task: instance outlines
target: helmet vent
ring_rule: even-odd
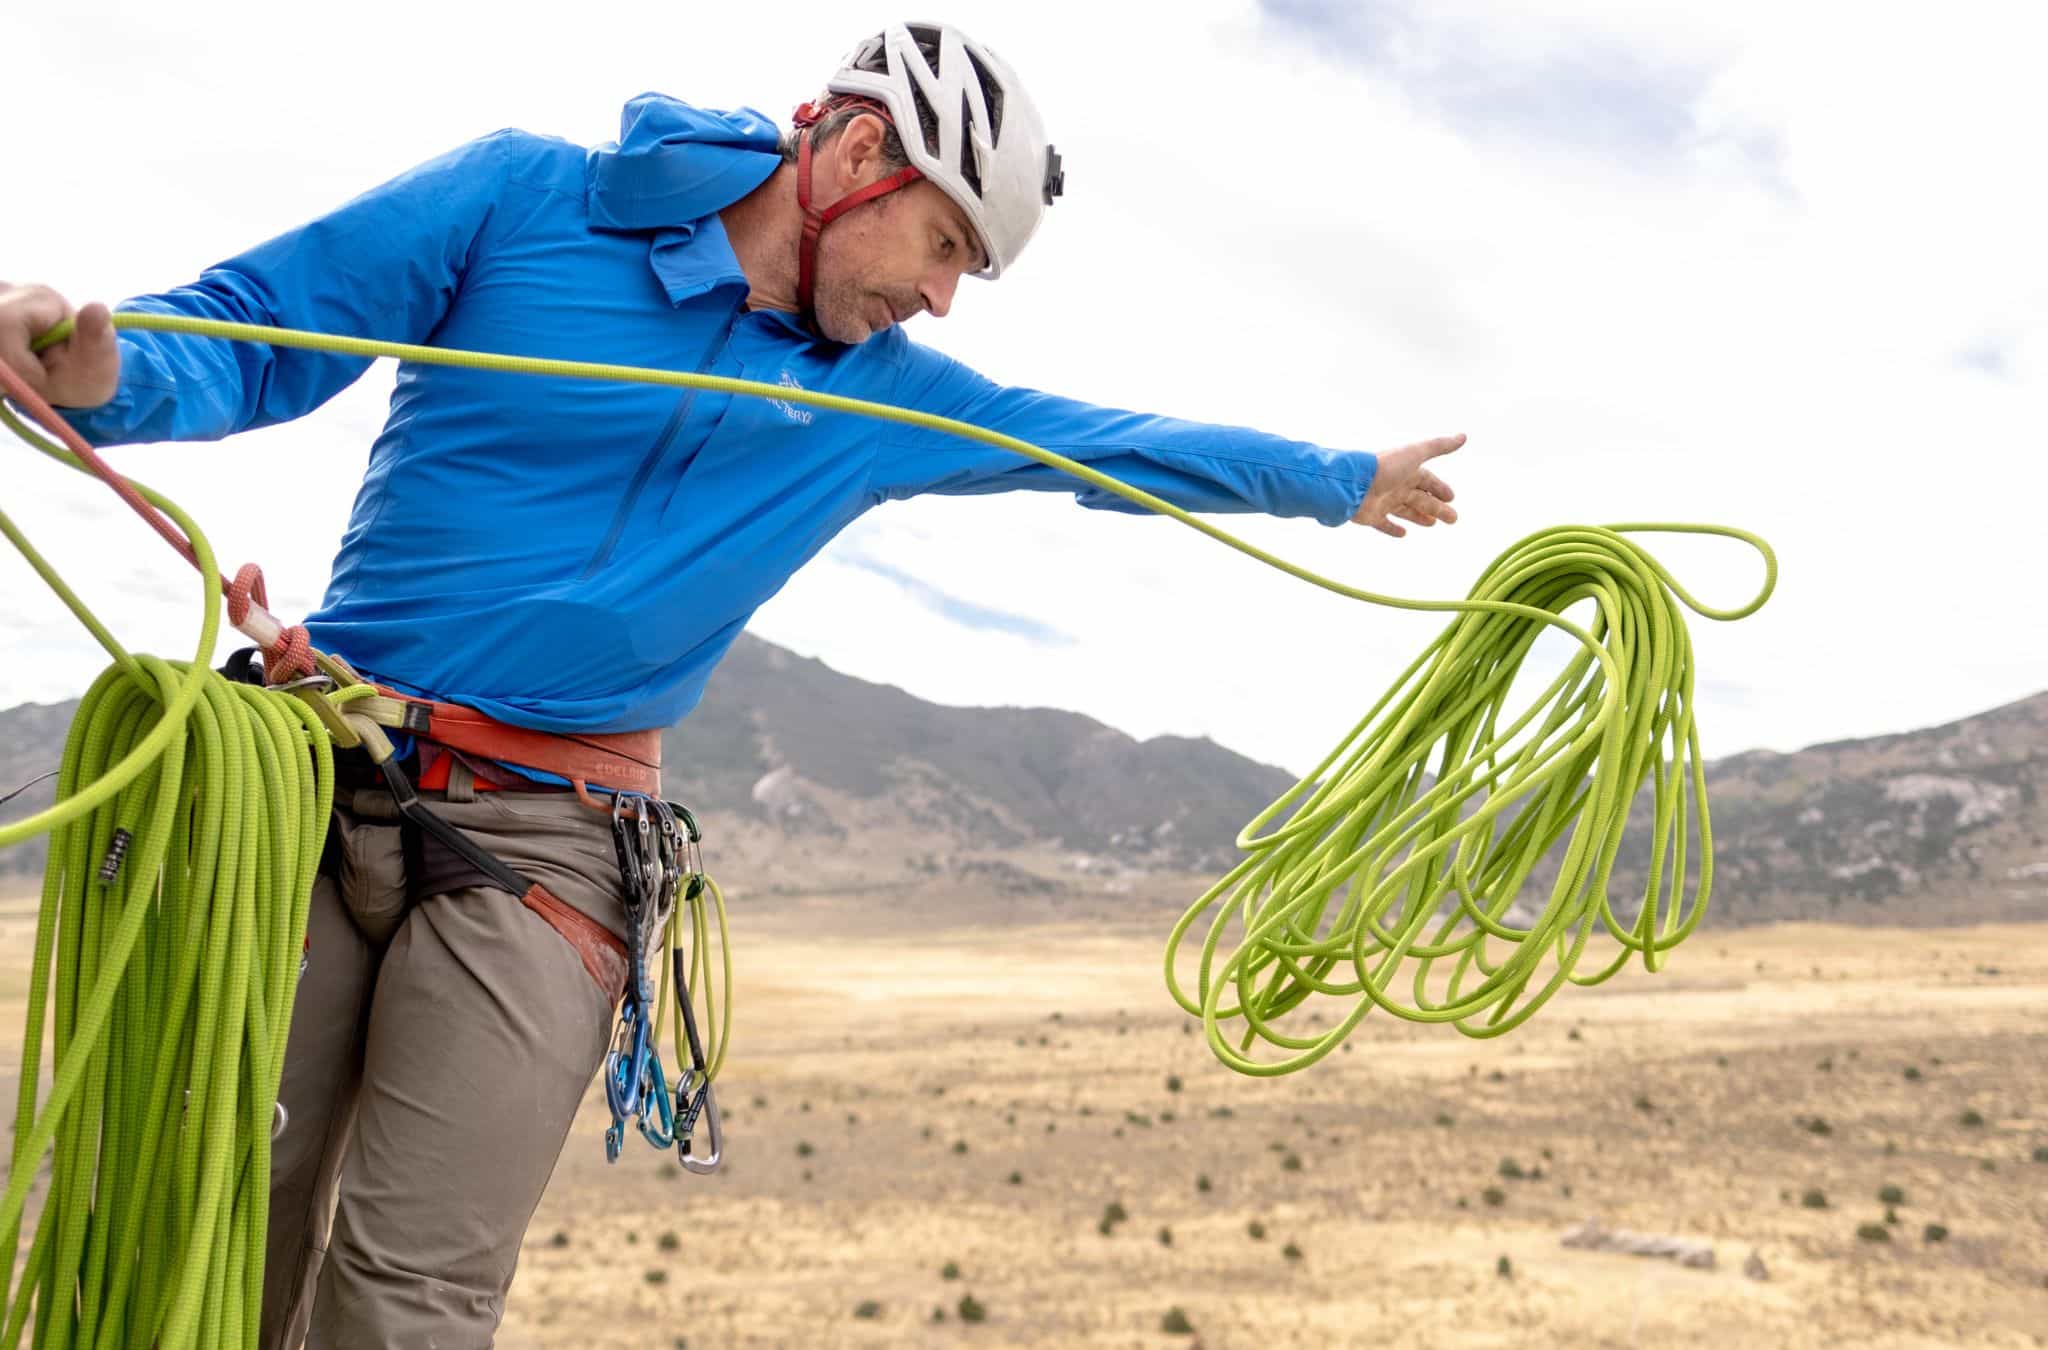
[[[939,29],[926,25],[908,25],[907,29],[929,69],[938,74],[941,60],[941,33]]]
[[[961,141],[959,173],[977,199],[982,196],[982,187],[974,140],[973,136],[963,135]],[[967,93],[963,90],[961,96],[961,122],[964,127],[972,125],[971,106]]]
[[[975,72],[983,94],[989,117],[989,140],[992,148],[1000,144],[1003,113],[1003,89],[1000,83],[983,64],[970,46],[965,52]]]
[[[927,153],[936,157],[939,151],[938,134],[940,123],[936,113],[925,96],[921,85],[913,78],[907,84]]]

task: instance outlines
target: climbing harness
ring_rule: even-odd
[[[924,428],[1011,451],[1177,521],[1280,571],[1352,600],[1455,617],[1327,758],[1239,833],[1244,859],[1182,915],[1166,945],[1165,985],[1225,1064],[1248,1075],[1284,1074],[1327,1055],[1373,1008],[1487,1037],[1520,1025],[1565,983],[1597,984],[1639,955],[1650,971],[1701,922],[1712,885],[1712,849],[1684,610],[1728,622],[1761,608],[1776,587],[1776,556],[1759,536],[1726,526],[1651,523],[1562,527],[1532,534],[1501,555],[1463,601],[1417,601],[1354,588],[1282,560],[1153,495],[1017,438],[911,409],[714,375],[505,356],[125,310],[114,327],[516,373],[661,385],[760,397]],[[0,423],[74,468],[99,474],[201,571],[204,616],[193,662],[128,655],[5,516],[0,529],[116,660],[81,704],[53,807],[0,828],[0,847],[53,830],[22,1061],[22,1098],[0,1219],[0,1250],[11,1251],[37,1160],[54,1145],[50,1191],[0,1343],[14,1344],[33,1299],[39,1344],[217,1345],[252,1336],[260,1300],[269,1135],[310,890],[333,789],[332,746],[365,747],[406,820],[531,906],[565,905],[422,806],[384,731],[415,716],[268,612],[255,568],[222,579],[203,536],[175,505],[108,469],[77,434],[0,364],[3,391],[70,447],[46,443],[0,402]],[[604,1068],[613,1159],[629,1122],[695,1172],[716,1168],[723,1145],[713,1091],[730,1027],[731,958],[722,893],[701,869],[695,820],[658,799],[657,779],[618,777],[608,809],[630,904],[621,1020]],[[1703,606],[1629,535],[1703,533],[1747,542],[1765,564],[1758,593],[1735,609]],[[1607,892],[1631,806],[1649,783],[1649,884],[1632,918]],[[270,690],[230,684],[207,667],[225,594],[230,621],[263,647]],[[1580,649],[1529,708],[1514,715],[1507,698],[1537,637],[1561,631]],[[677,1014],[673,1087],[656,1052],[666,1018],[665,989],[648,989],[647,946],[664,919]],[[59,954],[54,1081],[39,1112],[36,1081],[53,942]],[[1560,870],[1535,914],[1514,907],[1538,863],[1564,841]],[[720,924],[722,1008],[711,987],[709,908]],[[1207,918],[1191,989],[1178,968],[1183,944]],[[1597,933],[1617,950],[1589,973],[1575,968]],[[1311,1001],[1335,999],[1345,1011],[1327,1027],[1319,1009],[1291,1021]],[[33,344],[38,350],[69,335],[69,319]],[[429,709],[424,732],[462,721]],[[701,1119],[709,1153],[690,1149]]]

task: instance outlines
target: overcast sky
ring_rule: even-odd
[[[1895,731],[1963,716],[2048,688],[2048,617],[2041,602],[2048,475],[2048,200],[2040,190],[2043,6],[1480,0],[1180,0],[1168,5],[958,0],[918,16],[952,19],[1005,54],[1032,88],[1068,168],[1068,189],[1022,264],[1000,283],[965,282],[951,318],[914,320],[910,332],[1004,382],[1367,450],[1460,430],[1471,443],[1444,463],[1464,520],[1396,542],[1361,528],[1232,516],[1254,542],[1357,585],[1421,598],[1460,596],[1494,555],[1531,529],[1578,521],[1681,519],[1741,524],[1772,539],[1784,568],[1777,599],[1740,625],[1694,620],[1707,755]],[[639,91],[786,117],[890,11],[792,0],[756,5],[110,3],[17,6],[8,19],[0,278],[50,282],[79,303],[161,289],[464,140],[506,125],[600,143]],[[756,616],[753,631],[847,672],[943,702],[1075,708],[1137,735],[1198,734],[1295,771],[1311,768],[1443,622],[1366,608],[1270,572],[1170,522],[1084,510],[1062,495],[894,503],[863,518]],[[219,444],[123,448],[113,460],[193,511],[228,564],[260,560],[281,615],[316,604],[393,381],[387,363],[309,419]],[[198,613],[190,574],[110,494],[0,445],[0,501],[134,648],[188,655]],[[105,658],[10,550],[0,550],[0,706],[75,695]],[[1755,589],[1755,557],[1733,543],[1675,540],[1651,545],[1699,596],[1726,606]]]

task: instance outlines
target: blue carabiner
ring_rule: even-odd
[[[650,1050],[650,1025],[638,1003],[630,998],[622,1014],[619,1040],[628,1047],[623,1053],[616,1048],[606,1056],[605,1079],[607,1101],[615,1121],[622,1122],[637,1115],[643,1106],[646,1081],[646,1064]]]
[[[646,1079],[643,1084],[643,1109],[639,1119],[639,1130],[645,1140],[658,1150],[666,1150],[675,1144],[674,1119],[658,1052],[649,1055]],[[650,1116],[659,1115],[659,1124],[654,1124]]]

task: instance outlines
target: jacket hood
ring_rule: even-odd
[[[734,112],[698,108],[663,94],[645,93],[629,101],[623,110],[619,140],[589,150],[586,171],[588,212],[594,228],[619,231],[653,230],[687,225],[734,203],[765,182],[780,164],[778,126],[764,115],[747,107]]]

